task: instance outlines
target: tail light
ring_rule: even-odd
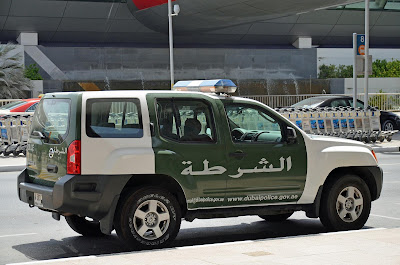
[[[72,174],[77,175],[81,174],[81,142],[80,140],[76,140],[72,142],[68,148],[67,155],[67,174]]]

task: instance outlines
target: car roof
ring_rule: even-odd
[[[343,96],[337,95],[328,95],[326,96],[321,96],[311,97],[314,99],[327,99],[342,98],[352,98],[352,97],[344,95]]]

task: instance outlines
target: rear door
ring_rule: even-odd
[[[81,139],[82,175],[94,174],[99,175],[109,175],[154,174],[155,170],[154,154],[151,143],[150,125],[148,112],[148,108],[144,92],[130,91],[104,91],[106,92],[84,93],[82,97],[82,120]]]
[[[155,97],[154,104],[155,108],[154,119],[157,129],[153,144],[154,151],[156,155],[156,170],[157,174],[167,175],[176,179],[183,189],[186,197],[189,209],[210,208],[223,206],[227,179],[225,136],[223,132],[229,132],[221,126],[224,116],[219,114],[223,110],[218,108],[219,104],[203,95],[188,95],[183,93],[170,95],[151,95]]]
[[[58,179],[67,174],[67,153],[68,147],[71,142],[80,137],[76,133],[76,128],[75,123],[77,102],[79,95],[66,94],[60,95],[47,96],[41,100],[33,116],[27,148],[27,167],[29,175],[34,183],[52,186]]]

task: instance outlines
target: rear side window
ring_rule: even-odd
[[[90,99],[87,101],[86,114],[86,132],[89,137],[98,138],[139,138],[143,137],[143,130],[142,119],[140,109],[140,103],[138,99]]]
[[[38,132],[44,136],[43,140],[45,143],[58,144],[64,141],[68,133],[68,124],[70,112],[70,107],[71,103],[69,99],[42,99],[38,105],[35,114],[33,118],[32,127],[31,131],[33,136],[37,136]]]

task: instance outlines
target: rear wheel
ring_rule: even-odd
[[[97,221],[92,220],[85,217],[80,217],[76,215],[71,215],[73,216],[66,216],[65,218],[69,226],[76,232],[84,236],[91,237],[95,237],[104,236],[106,235],[102,233],[100,229],[100,223]]]
[[[292,212],[288,213],[273,215],[259,215],[259,217],[269,222],[281,222],[286,220],[294,213]]]
[[[123,198],[117,209],[114,222],[114,226],[119,237],[131,247],[142,249],[147,249],[165,247],[174,240],[180,228],[181,220],[181,209],[175,197],[167,191],[159,188],[145,187],[136,191],[132,191]]]
[[[321,202],[320,219],[323,225],[332,231],[350,230],[359,229],[363,227],[369,217],[371,206],[371,197],[369,189],[365,182],[357,176],[353,175],[345,175],[335,181],[331,181],[325,184],[323,195]]]

